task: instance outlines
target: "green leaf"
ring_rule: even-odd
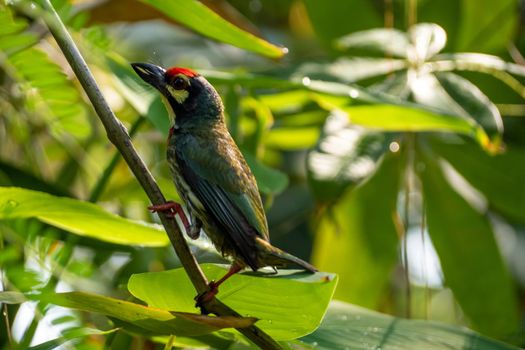
[[[259,320],[256,324],[276,340],[290,340],[310,333],[319,325],[333,293],[337,280],[337,276],[333,274],[321,273],[312,274],[302,273],[296,270],[281,270],[278,275],[269,275],[248,273],[236,274],[220,287],[220,291],[217,297],[242,315],[248,317],[255,317]],[[136,297],[144,301],[150,306],[166,310],[179,310],[193,313],[197,310],[194,305],[195,290],[183,269],[177,269],[168,271],[136,274],[131,277],[128,284],[129,291]],[[202,268],[209,280],[217,280],[227,272],[227,268],[210,264],[202,264]]]
[[[15,79],[25,83],[20,86],[27,92],[26,106],[29,111],[40,113],[45,119],[51,131],[56,134],[71,134],[79,138],[86,138],[90,132],[90,127],[85,118],[86,114],[79,92],[68,79],[58,64],[54,62],[43,52],[36,48],[29,48],[8,57],[7,62],[16,74]],[[39,70],[35,71],[36,66]]]
[[[523,179],[525,179],[525,155],[522,150],[509,148],[503,154],[491,155],[484,151],[477,145],[471,142],[461,143],[448,143],[438,139],[432,139],[432,148],[443,157],[471,184],[487,198],[491,209],[512,220],[525,224],[525,192],[517,189],[523,188]]]
[[[319,138],[320,132],[318,127],[280,127],[271,129],[264,138],[264,142],[266,146],[285,150],[296,150],[307,149],[314,146]]]
[[[397,260],[397,234],[393,220],[393,216],[395,212],[400,172],[400,166],[399,157],[391,155],[384,158],[381,164],[373,176],[359,187],[345,193],[339,200],[322,218],[316,231],[316,240],[314,244],[313,261],[320,269],[337,272],[341,278],[335,294],[335,298],[351,301],[367,307],[377,307],[390,279],[390,274]]]
[[[61,332],[64,336],[54,339],[45,342],[34,346],[29,347],[27,350],[50,350],[54,349],[67,342],[75,339],[82,338],[93,335],[106,335],[114,332],[119,329],[114,329],[107,331],[102,331],[97,329],[87,328],[71,328]]]
[[[366,127],[386,131],[408,131],[412,132],[439,131],[458,133],[467,135],[477,140],[481,145],[488,145],[488,137],[483,129],[478,125],[471,121],[456,116],[439,113],[424,109],[398,105],[379,105],[367,105],[346,107],[342,110],[347,113],[352,123]]]
[[[358,48],[393,56],[405,58],[407,54],[410,44],[406,33],[396,29],[390,28],[378,28],[356,32],[346,35],[336,41],[337,44],[340,49]]]
[[[36,218],[51,225],[81,236],[85,236],[107,242],[128,245],[151,246],[149,247],[166,246],[169,242],[167,236],[160,228],[140,222],[132,221],[107,212],[94,204],[69,198],[52,196],[48,194],[15,187],[1,187],[0,192],[0,220],[19,218]]]
[[[353,58],[341,58],[334,62],[329,64],[325,63],[320,64],[316,63],[308,63],[301,66],[293,76],[307,76],[316,79],[322,79],[327,76],[338,81],[352,83],[361,80],[391,73],[406,68],[408,63],[404,60],[380,58],[367,58],[355,57]]]
[[[478,53],[453,53],[451,54],[442,54],[436,57],[435,60],[430,63],[431,67],[438,70],[454,70],[452,69],[477,71],[485,73],[491,73],[494,71],[501,71],[520,76],[525,76],[525,67],[517,64],[506,61],[497,56]]]
[[[142,1],[156,8],[169,17],[181,24],[207,37],[233,45],[240,48],[273,58],[279,58],[287,53],[287,49],[276,46],[237,27],[222,18],[199,1],[193,0],[173,0],[168,2],[160,0],[144,0]]]
[[[500,114],[497,108],[483,92],[475,85],[461,76],[451,73],[444,72],[436,74],[437,79],[446,92],[464,112],[463,114],[471,118],[481,125],[484,129],[492,138],[496,138],[500,137],[503,131],[503,122]]]
[[[342,113],[333,113],[326,121],[319,141],[315,149],[310,152],[307,159],[308,178],[311,189],[318,200],[325,201],[336,200],[344,189],[350,186],[356,185],[375,171],[379,159],[388,148],[389,138],[385,134],[369,131],[361,127],[349,125],[348,118]]]
[[[211,317],[193,313],[168,311],[142,305],[122,300],[99,295],[80,292],[70,292],[66,293],[60,293],[43,295],[38,297],[38,299],[46,302],[64,307],[76,309],[89,312],[102,314],[126,322],[157,335],[170,335],[193,336],[207,334],[221,329],[230,327],[239,328],[247,327],[255,323],[256,319],[249,317],[242,318],[229,316],[219,317]]]
[[[13,304],[20,304],[28,300],[26,298],[23,293],[18,292],[6,291],[2,291],[4,292],[0,292],[0,303]]]
[[[301,344],[320,350],[343,350],[347,349],[360,350],[380,349],[397,350],[434,350],[451,349],[474,350],[518,350],[518,348],[483,336],[468,329],[444,324],[437,322],[417,320],[409,320],[398,318],[364,309],[353,305],[337,301],[333,301],[330,305],[327,314],[320,327],[313,333],[300,339]]]
[[[518,328],[518,306],[512,280],[500,254],[491,226],[484,212],[479,208],[475,209],[471,204],[479,205],[478,201],[471,193],[468,197],[463,193],[469,190],[449,168],[441,168],[434,155],[421,154],[425,168],[420,174],[423,186],[424,199],[429,233],[440,259],[446,283],[452,290],[462,309],[476,329],[490,335],[501,337],[511,335]]]
[[[250,153],[244,151],[243,154],[257,181],[258,188],[260,192],[267,194],[278,194],[282,192],[288,185],[288,178],[286,174],[282,172],[272,168],[266,165],[260,161],[254,156]]]

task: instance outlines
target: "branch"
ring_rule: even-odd
[[[108,105],[86,63],[64,25],[49,0],[43,0],[43,5],[48,13],[43,16],[48,27],[85,91],[105,129],[109,140],[114,144],[125,160],[149,198],[153,205],[164,204],[166,200],[154,179],[135,149],[126,129],[116,117]],[[208,291],[208,281],[190,250],[188,245],[175,221],[160,212],[159,216],[172,245],[192,283],[199,294]],[[256,326],[244,327],[237,330],[263,349],[281,349],[279,344]],[[219,316],[240,316],[239,314],[215,298],[205,305],[206,309]]]

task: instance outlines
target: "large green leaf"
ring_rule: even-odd
[[[383,349],[390,350],[434,350],[451,349],[474,350],[518,350],[516,347],[490,339],[468,329],[430,321],[412,320],[397,318],[368,310],[338,301],[333,301],[320,327],[313,333],[300,339],[301,343],[309,348],[320,350],[344,350],[348,349],[357,350]]]
[[[278,47],[235,26],[222,18],[199,1],[193,0],[172,0],[168,2],[160,0],[144,0],[142,1],[156,8],[169,17],[198,33],[216,40],[220,41],[273,58],[280,58],[287,52],[286,48]]]
[[[423,186],[424,199],[429,233],[440,259],[446,283],[452,290],[457,300],[474,327],[487,334],[500,337],[512,334],[518,327],[517,301],[510,275],[502,259],[490,224],[485,214],[471,205],[455,188],[461,188],[461,193],[469,190],[449,171],[444,173],[434,156],[424,154],[422,159],[426,168],[420,174]],[[468,198],[474,204],[475,198]]]
[[[97,329],[87,328],[72,328],[62,331],[62,336],[39,344],[34,346],[29,347],[27,350],[50,350],[55,349],[64,344],[75,339],[87,337],[95,335],[106,335],[114,332],[118,329],[114,329],[107,331],[102,331]]]
[[[342,113],[333,113],[326,121],[319,141],[315,149],[310,152],[307,159],[308,177],[310,187],[318,200],[325,201],[336,200],[344,189],[352,185],[356,185],[375,171],[378,160],[388,148],[389,138],[383,133],[373,132],[357,126],[349,125],[349,119]]]
[[[278,340],[288,340],[303,336],[313,331],[320,323],[330,300],[337,282],[337,276],[333,274],[321,273],[311,274],[300,272],[296,270],[281,270],[278,275],[269,275],[245,273],[235,275],[220,287],[218,298],[242,315],[259,318],[257,325],[271,336]],[[178,269],[162,272],[136,274],[131,277],[127,287],[134,296],[146,302],[148,305],[166,310],[179,310],[189,312],[196,312],[194,302],[195,290],[183,269]],[[202,264],[202,268],[209,280],[217,280],[227,272],[227,268],[210,264]]]
[[[464,177],[487,198],[491,209],[510,219],[525,224],[525,191],[521,191],[525,177],[525,154],[522,150],[509,148],[503,154],[492,155],[488,154],[476,145],[470,142],[452,143],[437,139],[432,139],[432,147],[443,157]]]
[[[68,292],[66,293],[51,293],[43,295],[27,295],[32,299],[34,299],[68,308],[76,309],[88,312],[97,313],[126,322],[147,331],[151,334],[164,335],[196,336],[211,333],[220,329],[233,327],[238,328],[248,327],[257,321],[254,317],[245,317],[241,318],[232,316],[214,317],[191,313],[183,312],[167,311],[101,295],[79,292]],[[3,301],[5,292],[0,292],[0,302]],[[6,296],[6,300],[12,300],[12,293]]]
[[[140,222],[132,221],[107,212],[94,204],[69,198],[53,196],[45,193],[14,187],[1,187],[0,192],[0,220],[23,218],[34,218],[72,233],[108,242],[127,245],[153,246],[166,246],[169,242],[167,236],[160,228]]]
[[[409,131],[413,132],[436,131],[453,132],[467,135],[472,137],[484,146],[488,145],[488,136],[480,126],[473,122],[456,116],[439,113],[424,109],[398,105],[364,105],[360,106],[350,106],[343,109],[348,115],[352,123],[370,128],[387,131]]]
[[[381,299],[390,278],[390,274],[397,260],[397,235],[393,219],[395,212],[400,172],[399,156],[391,155],[384,158],[376,172],[367,182],[343,195],[335,205],[323,217],[317,229],[313,255],[313,261],[320,269],[337,272],[341,277],[335,296],[339,299],[350,301],[368,307],[376,307]]]

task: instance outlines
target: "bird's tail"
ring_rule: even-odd
[[[318,272],[318,269],[312,265],[305,261],[282,250],[273,246],[268,242],[262,240],[258,240],[258,243],[264,245],[264,249],[266,257],[265,261],[268,265],[273,266],[280,267],[292,265],[302,268],[312,273]]]

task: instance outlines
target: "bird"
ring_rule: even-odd
[[[227,128],[224,115],[224,107],[220,96],[213,86],[201,75],[189,68],[173,67],[166,69],[150,63],[131,63],[132,67],[139,77],[148,84],[157,89],[168,111],[171,125],[167,143],[167,160],[176,189],[187,208],[187,217],[181,205],[172,201],[159,205],[150,206],[149,210],[166,212],[179,216],[189,237],[196,240],[199,236],[202,228],[218,251],[225,257],[230,258],[233,262],[228,272],[220,280],[209,282],[209,291],[196,297],[198,304],[211,300],[218,292],[218,287],[232,275],[246,268],[256,271],[264,267],[281,268],[291,266],[295,266],[312,273],[318,272],[314,266],[270,244],[268,225],[260,194],[253,174]]]

